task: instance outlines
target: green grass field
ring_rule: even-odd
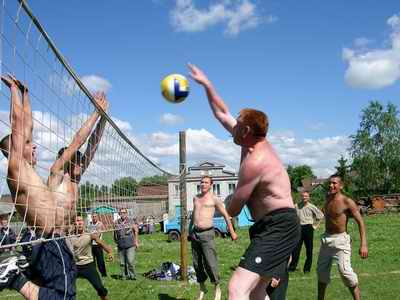
[[[349,232],[353,239],[353,246],[352,265],[359,276],[362,299],[400,299],[400,215],[379,215],[365,218],[369,250],[369,259],[361,260],[358,255],[359,236],[357,226],[352,220],[349,224]],[[157,281],[145,279],[141,274],[154,268],[159,268],[162,262],[171,261],[179,264],[180,260],[179,250],[180,246],[179,242],[168,243],[166,234],[161,233],[149,235],[141,235],[141,245],[137,253],[136,268],[139,275],[137,281],[126,281],[116,280],[109,277],[105,279],[105,284],[109,291],[109,299],[159,299],[163,300],[182,299],[195,299],[197,292],[197,285],[179,282]],[[239,239],[236,243],[228,239],[217,238],[217,244],[224,297],[226,299],[227,284],[233,268],[238,262],[239,258],[243,253],[249,242],[246,228],[238,231]],[[317,282],[315,269],[319,247],[319,236],[322,232],[322,228],[316,231],[314,242],[314,253],[313,270],[311,274],[305,275],[300,271],[291,273],[288,292],[288,299],[316,299],[316,290]],[[337,269],[332,267],[332,281],[327,290],[327,299],[351,299],[350,295],[338,276]],[[78,279],[77,284],[77,299],[98,299],[97,294],[86,280]],[[119,266],[117,261],[107,264],[108,274],[119,274]],[[13,292],[3,291],[0,295],[0,299],[20,299]],[[213,299],[212,285],[209,285],[209,292],[206,299]],[[302,269],[303,259],[299,264],[299,269]],[[190,259],[191,254],[189,245],[188,253]],[[106,240],[110,241],[110,236],[106,236]],[[301,256],[304,257],[304,249]]]

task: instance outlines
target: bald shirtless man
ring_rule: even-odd
[[[99,111],[96,109],[78,131],[73,138],[69,146],[60,149],[56,160],[51,167],[47,183],[49,188],[53,193],[57,206],[56,215],[58,220],[63,220],[63,224],[57,224],[63,232],[74,222],[76,211],[76,204],[79,197],[78,187],[83,174],[87,169],[94,156],[103,133],[107,119],[101,115]],[[94,97],[97,104],[103,111],[107,111],[108,103],[104,93],[97,93]],[[86,141],[91,133],[84,156],[79,150]],[[100,117],[95,130],[92,132],[94,126]]]
[[[357,274],[353,270],[351,266],[351,238],[347,233],[347,225],[349,217],[353,217],[358,225],[360,237],[360,245],[359,254],[363,259],[368,257],[368,252],[365,226],[358,207],[353,200],[342,194],[343,184],[341,177],[337,175],[332,175],[329,179],[329,191],[325,205],[326,229],[321,239],[321,246],[318,261],[318,265],[317,269],[318,275],[318,299],[324,299],[326,288],[330,281],[330,272],[333,259],[337,261],[338,269],[344,283],[349,289],[354,299],[360,299],[360,291]]]
[[[242,109],[237,119],[232,116],[223,100],[217,93],[211,82],[201,70],[193,65],[189,64],[190,74],[193,79],[204,87],[210,105],[215,117],[233,137],[234,142],[242,148],[238,185],[227,209],[228,215],[237,216],[246,204],[255,222],[250,229],[250,236],[251,242],[229,282],[229,299],[233,300],[242,299],[265,299],[267,286],[278,267],[286,268],[290,255],[298,243],[300,236],[300,226],[291,195],[290,181],[286,170],[271,145],[266,138],[268,127],[268,118],[263,112],[252,109]]]
[[[200,285],[200,292],[197,300],[202,300],[206,292],[205,282],[208,274],[209,279],[215,286],[215,300],[221,300],[221,292],[219,282],[218,264],[214,238],[215,234],[214,232],[213,219],[216,208],[224,218],[232,240],[236,240],[237,236],[234,230],[230,217],[226,211],[223,202],[217,199],[213,194],[211,189],[213,183],[212,178],[208,176],[204,176],[201,180],[200,187],[201,192],[193,200],[193,212],[190,227],[190,236],[192,251],[193,263],[196,273],[197,280]]]

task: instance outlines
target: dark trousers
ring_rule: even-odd
[[[95,289],[100,297],[105,297],[108,293],[107,289],[104,286],[96,269],[94,262],[84,265],[77,265],[77,277],[84,278],[88,280]]]
[[[302,247],[303,243],[304,243],[306,250],[306,258],[303,270],[305,272],[310,272],[312,264],[313,247],[313,243],[314,229],[311,224],[307,224],[309,225],[301,225],[301,237],[299,243],[295,249],[292,255],[292,261],[289,267],[289,270],[294,271],[297,267]]]
[[[195,240],[192,239],[191,243],[192,251],[193,266],[196,272],[197,282],[201,283],[205,282],[208,276],[211,282],[215,284],[219,284],[219,279],[218,262],[217,255],[214,238],[215,235],[213,227],[209,230],[200,232],[195,232]]]
[[[107,275],[104,258],[103,251],[102,247],[98,245],[92,245],[92,252],[94,261],[97,265],[98,269],[102,276],[107,276]]]
[[[280,279],[279,285],[277,287],[273,288],[270,283],[267,288],[267,295],[269,296],[270,300],[285,300],[286,298],[287,291],[289,279],[289,275],[287,271]]]

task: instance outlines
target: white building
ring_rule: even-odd
[[[228,195],[233,193],[236,187],[238,179],[237,174],[231,171],[224,170],[225,166],[214,162],[205,161],[196,165],[189,167],[186,178],[186,191],[187,207],[188,211],[193,211],[193,199],[200,191],[200,182],[202,177],[207,175],[213,178],[213,193],[222,200],[226,198]],[[175,207],[180,204],[179,176],[173,176],[168,181],[168,200],[169,216],[171,217],[175,215]]]

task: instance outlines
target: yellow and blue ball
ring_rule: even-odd
[[[161,82],[161,90],[162,94],[166,100],[172,103],[180,103],[185,100],[189,93],[189,84],[187,79],[183,75],[177,74],[172,74],[165,77]]]

